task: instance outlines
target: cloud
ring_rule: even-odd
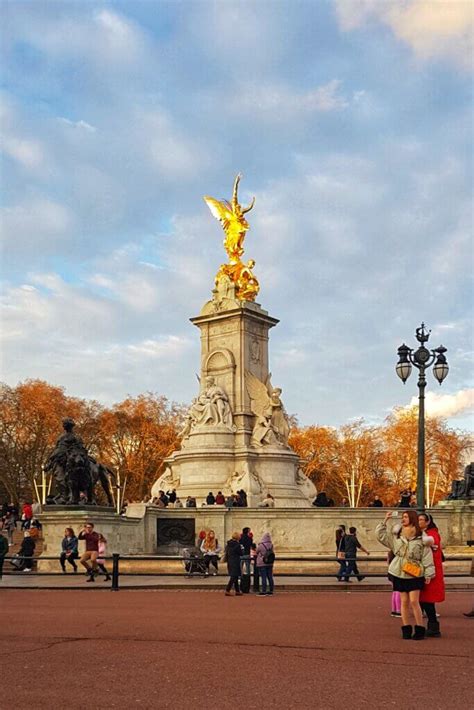
[[[466,69],[472,69],[474,20],[472,5],[468,0],[412,0],[404,3],[396,2],[382,2],[378,0],[360,0],[356,1],[336,0],[336,11],[341,28],[345,31],[354,31],[374,21],[387,25],[398,39],[408,45],[421,60],[445,58]]]
[[[245,114],[272,122],[278,122],[308,118],[317,113],[325,113],[345,109],[350,105],[350,101],[341,92],[341,80],[333,79],[325,84],[302,92],[297,92],[288,86],[278,85],[273,85],[267,82],[263,84],[248,82],[239,87],[234,87],[225,104],[227,111],[235,115]]]
[[[457,417],[474,411],[474,388],[459,391],[454,394],[440,394],[430,391],[426,392],[425,404],[427,416],[446,418]],[[412,407],[418,405],[418,397],[413,397],[407,407]]]

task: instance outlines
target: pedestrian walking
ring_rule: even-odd
[[[257,566],[259,575],[261,582],[261,588],[258,596],[269,596],[273,595],[274,591],[273,566],[275,561],[275,556],[273,544],[270,533],[266,531],[257,547]],[[268,583],[268,592],[267,589],[267,581]]]
[[[85,567],[88,578],[86,582],[94,582],[94,576],[97,572],[97,562],[99,547],[99,537],[98,533],[94,531],[94,523],[86,523],[83,529],[79,534],[77,539],[85,541],[86,549],[80,559],[80,563]]]
[[[225,593],[226,596],[231,596],[231,590],[233,586],[235,590],[235,596],[241,596],[242,594],[239,587],[239,578],[241,574],[241,558],[243,550],[239,542],[240,535],[238,532],[234,532],[230,540],[227,542],[225,550],[225,557],[229,575],[229,579]]]
[[[31,572],[33,567],[33,557],[35,549],[35,541],[31,537],[28,529],[24,534],[24,538],[21,544],[20,548],[18,552],[18,556],[20,559],[20,567],[17,569],[21,569],[25,572]]]
[[[77,565],[75,560],[79,558],[78,551],[78,538],[75,536],[74,531],[71,527],[67,527],[64,532],[64,536],[61,542],[61,546],[60,563],[63,573],[66,573],[66,560],[73,569],[75,574],[77,572]]]
[[[353,573],[357,578],[360,583],[365,577],[361,575],[357,566],[357,552],[360,548],[365,554],[370,555],[369,551],[361,545],[357,537],[357,529],[353,526],[349,528],[349,534],[346,534],[344,538],[345,558],[346,563],[345,580],[346,582],[350,582],[350,577]]]
[[[377,539],[395,554],[389,568],[389,576],[393,585],[393,591],[399,591],[401,596],[402,639],[422,640],[425,636],[425,628],[423,624],[421,607],[419,602],[420,592],[426,584],[430,583],[435,574],[435,570],[432,551],[429,546],[424,544],[417,513],[413,510],[406,510],[402,516],[401,527],[396,526],[389,529],[386,524],[392,516],[392,511],[387,512],[384,521],[378,524],[376,528]],[[410,620],[410,609],[415,621],[414,632]]]
[[[337,578],[339,582],[342,582],[346,576],[346,567],[344,537],[345,539],[346,529],[345,525],[341,524],[336,530],[336,557],[339,563],[339,570],[337,574]]]
[[[445,601],[445,587],[443,567],[443,556],[441,538],[439,531],[431,515],[427,513],[422,513],[418,515],[419,525],[423,533],[432,541],[431,546],[435,570],[435,575],[428,585],[424,586],[420,593],[420,604],[427,617],[427,627],[426,636],[431,637],[437,637],[441,636],[440,627],[437,617],[436,608],[435,604]]]

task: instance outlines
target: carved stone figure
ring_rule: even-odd
[[[115,473],[89,456],[86,448],[81,438],[73,432],[75,422],[70,418],[64,418],[63,423],[64,433],[58,439],[54,448],[45,465],[45,471],[51,471],[55,484],[56,492],[53,503],[67,505],[78,505],[84,498],[87,504],[96,504],[94,489],[95,485],[100,481],[110,506],[114,505],[111,484],[111,479],[115,479]]]
[[[307,477],[299,465],[295,470],[295,481],[298,486],[300,486],[305,495],[308,499],[312,499],[316,494],[316,488],[312,481]]]
[[[45,465],[45,471],[52,471],[53,476],[56,486],[55,502],[61,504],[78,504],[81,491],[85,492],[88,498],[91,497],[91,481],[88,454],[81,438],[73,432],[75,422],[70,418],[64,418],[63,423],[64,433],[58,439],[54,448]]]
[[[187,438],[195,428],[207,426],[224,426],[232,431],[234,430],[233,417],[228,397],[223,388],[216,384],[214,377],[210,376],[205,379],[205,388],[198,397],[194,399],[187,414],[184,426],[180,433],[181,440]]]
[[[452,488],[450,493],[448,496],[448,500],[458,500],[474,498],[474,462],[472,462],[464,468],[464,478],[461,480],[456,480],[452,481]]]
[[[263,490],[263,485],[257,473],[251,468],[247,462],[243,462],[241,471],[235,471],[229,478],[226,485],[230,489],[232,493],[236,493],[238,490],[243,489],[247,492],[247,494],[259,496]]]
[[[251,373],[246,371],[246,386],[251,402],[251,409],[256,418],[252,435],[252,443],[257,446],[270,445],[279,445],[288,448],[289,422],[280,397],[282,389],[278,388],[273,388],[271,384],[271,375],[270,373],[265,384]]]

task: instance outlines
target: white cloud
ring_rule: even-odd
[[[83,120],[75,121],[70,120],[64,117],[59,117],[59,121],[63,122],[65,124],[75,128],[83,129],[90,132],[94,132],[98,129],[95,127]]]
[[[386,2],[379,0],[336,0],[336,9],[341,28],[346,31],[358,29],[373,20],[380,22],[390,27],[396,37],[410,46],[416,55],[423,60],[444,57],[465,68],[472,68],[473,51],[474,15],[472,4],[469,0],[411,0],[411,2]]]
[[[454,394],[437,394],[436,392],[428,391],[425,398],[425,405],[427,416],[447,418],[459,416],[474,411],[474,388],[459,391]],[[418,397],[412,397],[409,408],[418,404]]]
[[[273,85],[267,82],[263,83],[257,83],[247,82],[239,87],[233,87],[232,92],[224,103],[228,111],[236,115],[247,114],[253,117],[275,122],[279,122],[309,117],[317,113],[325,113],[345,109],[350,105],[350,100],[341,93],[341,80],[333,79],[325,84],[309,90],[298,92],[288,86],[280,85]]]

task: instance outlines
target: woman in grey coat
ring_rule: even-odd
[[[424,544],[422,532],[419,526],[418,515],[415,510],[408,510],[402,513],[401,528],[387,528],[387,522],[392,516],[392,512],[387,512],[384,521],[376,526],[376,533],[378,540],[392,551],[393,559],[389,566],[389,577],[392,582],[394,591],[400,592],[401,600],[402,630],[402,638],[420,640],[425,637],[425,629],[422,618],[422,612],[419,601],[420,591],[435,575],[435,570],[432,551],[428,545]],[[414,617],[415,621],[414,635],[410,620],[410,609]]]

